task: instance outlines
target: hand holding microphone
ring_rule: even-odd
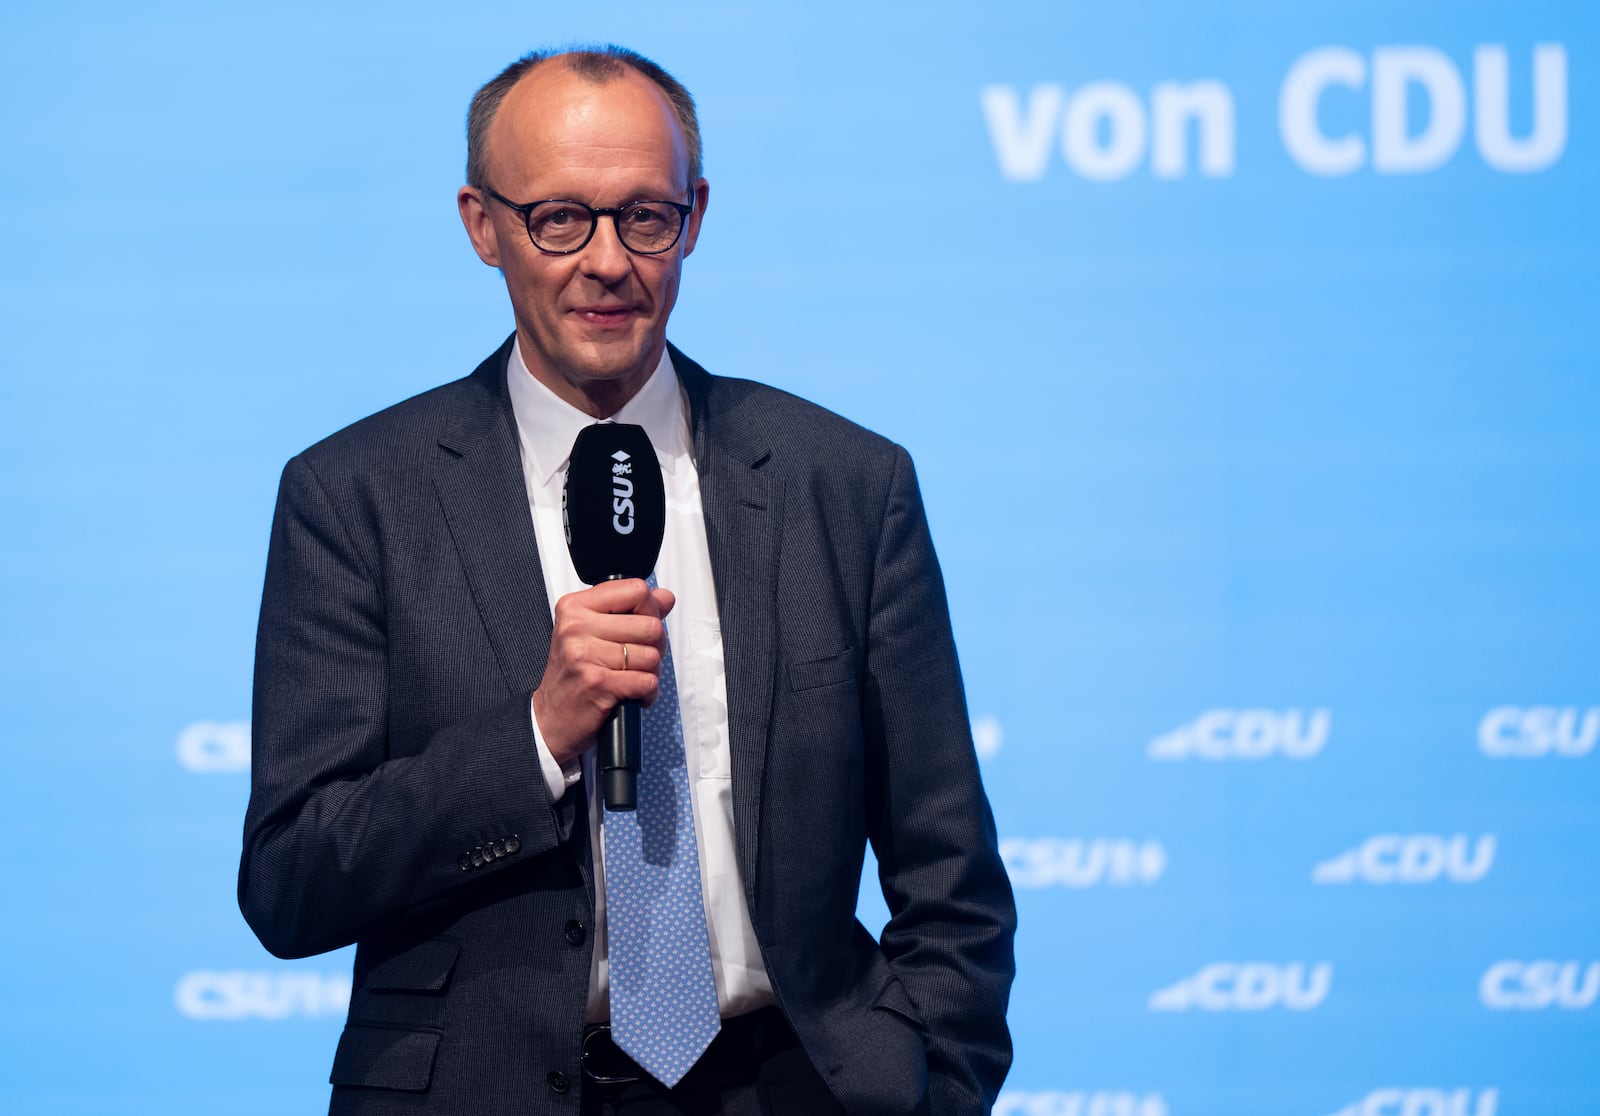
[[[533,696],[533,706],[545,743],[558,763],[565,764],[589,748],[603,723],[618,703],[628,698],[648,706],[655,698],[665,635],[661,621],[675,604],[673,593],[660,589],[650,590],[642,580],[608,582],[561,597],[556,603],[552,641],[543,678]]]
[[[541,733],[555,758],[562,763],[580,752],[590,733],[597,732],[596,767],[606,807],[614,811],[635,808],[642,722],[640,703],[654,700],[666,636],[662,620],[673,605],[672,593],[644,585],[658,558],[665,527],[665,491],[659,464],[642,426],[607,423],[586,427],[574,442],[563,494],[567,541],[577,575],[594,588],[563,597],[557,604],[552,644],[545,674],[533,698]]]

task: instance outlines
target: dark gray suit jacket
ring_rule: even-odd
[[[252,786],[239,879],[240,908],[267,949],[287,958],[358,943],[349,1018],[332,1069],[334,1113],[575,1113],[579,1047],[590,962],[593,895],[583,785],[550,806],[532,738],[528,698],[541,679],[552,629],[505,380],[509,341],[472,374],[354,424],[288,462],[273,525],[257,644]],[[897,446],[791,395],[747,381],[713,377],[674,349],[673,359],[687,390],[725,653],[737,853],[751,916],[778,1001],[824,1079],[850,1113],[977,1113],[990,1107],[1011,1058],[1005,1011],[1013,969],[1014,909],[974,756],[944,594],[909,456]],[[853,917],[866,842],[872,842],[892,919],[877,942]]]

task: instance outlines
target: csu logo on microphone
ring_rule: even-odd
[[[1553,754],[1565,758],[1576,758],[1588,755],[1600,739],[1600,707],[1592,706],[1587,708],[1542,706],[1525,707],[1503,706],[1492,710],[1480,721],[1478,736],[1480,750],[1487,756],[1495,758],[1535,758]]]
[[[629,453],[618,449],[611,456],[614,462],[611,468],[612,477],[613,509],[612,525],[618,534],[630,534],[634,528],[634,486],[631,476],[633,470]]]
[[[1479,993],[1481,1002],[1492,1011],[1538,1011],[1554,1007],[1570,1011],[1590,1009],[1600,997],[1600,961],[1592,961],[1585,965],[1579,961],[1536,960],[1532,961],[1503,960],[1491,965],[1480,980]]]
[[[1494,1088],[1476,1090],[1461,1088],[1450,1090],[1435,1088],[1383,1088],[1374,1091],[1362,1100],[1339,1110],[1334,1116],[1495,1116],[1497,1110],[1498,1090]]]
[[[1312,873],[1313,884],[1332,885],[1359,882],[1375,884],[1426,884],[1443,878],[1459,884],[1477,883],[1486,876],[1493,864],[1497,838],[1492,834],[1481,835],[1474,844],[1466,834],[1448,838],[1432,834],[1404,835],[1379,833],[1355,848],[1317,864]]]
[[[1326,744],[1331,730],[1331,712],[1324,708],[1308,712],[1301,709],[1274,710],[1262,709],[1216,709],[1205,712],[1189,724],[1155,738],[1148,746],[1147,755],[1152,761],[1172,761],[1193,758],[1211,761],[1238,760],[1261,760],[1277,754],[1296,760],[1308,759],[1320,752]]]
[[[1150,994],[1148,1009],[1155,1012],[1180,1012],[1195,1009],[1212,1012],[1254,1012],[1279,1007],[1302,1012],[1316,1008],[1324,1001],[1330,990],[1333,972],[1331,963],[1216,962],[1205,966],[1195,974]]]

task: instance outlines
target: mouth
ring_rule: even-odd
[[[614,306],[598,305],[576,307],[571,312],[585,323],[602,329],[617,328],[627,325],[638,312],[638,308],[630,305],[618,305]]]

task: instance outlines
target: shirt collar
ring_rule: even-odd
[[[574,441],[581,429],[598,421],[561,398],[533,376],[520,355],[520,339],[515,343],[507,363],[508,386],[523,455],[537,484],[544,485],[567,464]],[[670,357],[664,346],[659,363],[643,386],[617,413],[604,420],[643,426],[663,469],[673,474],[679,461],[691,453],[686,403]]]

